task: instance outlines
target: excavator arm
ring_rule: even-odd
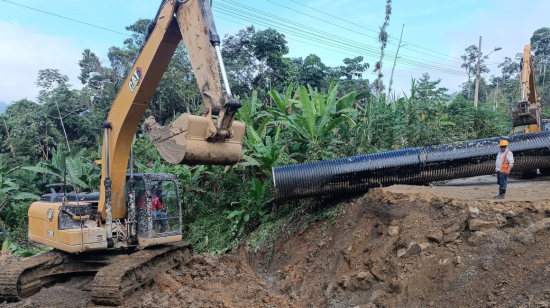
[[[182,39],[185,43],[203,100],[204,109],[201,116],[184,114],[164,128],[150,118],[142,126],[147,135],[165,159],[171,164],[215,164],[228,165],[236,163],[241,158],[244,123],[234,120],[235,113],[241,105],[239,101],[232,98],[219,51],[219,38],[214,27],[209,25],[211,17],[210,4],[208,0],[165,0],[161,5],[155,19],[150,25],[143,45],[130,73],[112,105],[109,115],[105,124],[102,164],[102,183],[98,211],[104,220],[108,239],[111,234],[111,221],[126,218],[126,178],[133,137],[140,122],[170,61]],[[218,53],[220,66],[226,86],[226,93],[222,92],[216,53]],[[130,222],[134,215],[129,212]],[[213,119],[211,115],[218,115],[217,119]]]
[[[531,57],[531,45],[525,45],[523,57],[520,66],[520,76],[519,93],[520,101],[517,106],[512,108],[513,123],[514,127],[525,125],[530,125],[528,132],[535,132],[540,131],[541,118],[540,115],[541,108],[537,94],[535,70],[535,61],[534,57]]]

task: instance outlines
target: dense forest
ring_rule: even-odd
[[[420,146],[427,144],[489,137],[512,133],[510,107],[517,104],[520,53],[515,59],[506,58],[499,66],[500,72],[480,80],[480,105],[475,109],[473,100],[477,47],[473,45],[465,49],[463,67],[469,76],[460,93],[451,94],[427,73],[411,81],[410,94],[391,92],[387,96],[382,73],[373,82],[363,76],[382,67],[364,62],[361,56],[343,59],[341,66],[327,66],[314,53],[304,58],[287,58],[289,50],[284,34],[272,29],[263,30],[247,27],[234,35],[225,35],[222,52],[233,92],[244,102],[236,118],[247,125],[241,162],[233,166],[186,166],[165,164],[149,141],[138,129],[134,149],[137,172],[169,173],[176,174],[185,191],[183,198],[185,230],[184,239],[193,243],[197,252],[222,253],[244,240],[255,249],[270,244],[280,236],[292,231],[298,223],[314,219],[329,219],[339,211],[335,199],[312,199],[275,204],[271,169],[275,166],[322,160]],[[24,99],[11,103],[0,119],[0,213],[3,247],[21,255],[31,255],[40,248],[27,241],[27,211],[31,202],[42,194],[63,189],[65,167],[69,169],[74,178],[67,183],[67,191],[87,192],[98,191],[100,183],[100,166],[93,162],[101,157],[102,123],[107,117],[110,107],[132,66],[149,20],[141,19],[126,29],[134,34],[119,47],[110,47],[106,64],[91,50],[85,49],[79,62],[81,89],[76,89],[68,83],[68,77],[53,67],[38,71],[36,86],[41,89],[36,101]],[[168,124],[183,113],[200,114],[202,101],[185,48],[182,43],[171,61],[144,117],[154,116],[159,123]],[[550,45],[547,27],[534,32],[531,41],[537,63],[537,83],[544,114],[548,115],[550,87],[545,81]],[[490,72],[483,63],[481,70],[488,76]]]

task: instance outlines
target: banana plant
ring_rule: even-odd
[[[272,116],[264,111],[265,112],[260,112],[261,104],[257,98],[257,91],[253,90],[251,98],[246,98],[242,99],[243,106],[239,109],[236,118],[241,121],[245,123],[246,127],[253,127],[258,133],[261,136],[266,135],[264,130],[266,126],[271,120]]]
[[[156,160],[153,164],[150,164],[150,167],[143,164],[137,161],[135,161],[135,163],[139,170],[145,173],[167,173],[167,167],[166,165],[161,163],[160,160]]]
[[[233,225],[230,231],[231,237],[236,237],[242,234],[246,224],[250,221],[256,221],[261,217],[267,215],[268,210],[264,207],[272,201],[273,201],[273,197],[268,196],[267,192],[268,190],[268,181],[263,183],[255,178],[253,178],[250,184],[249,193],[250,198],[244,204],[241,209],[232,211],[226,218],[233,221]],[[239,204],[239,202],[233,202],[232,205]]]
[[[290,116],[284,115],[280,115],[283,119],[282,123],[289,127],[297,136],[299,141],[308,144],[313,148],[319,147],[332,131],[344,123],[348,123],[353,128],[356,124],[348,115],[352,110],[352,108],[347,108],[353,96],[347,95],[337,100],[338,91],[336,86],[331,86],[327,95],[325,96],[317,92],[310,87],[308,92],[304,86],[300,86],[298,90],[299,97],[301,104],[302,113],[294,112]]]
[[[245,138],[243,141],[248,149],[254,149],[254,153],[250,155],[246,154],[242,156],[247,160],[247,163],[243,163],[243,166],[250,165],[259,166],[268,177],[271,177],[272,170],[284,149],[284,145],[278,142],[281,129],[281,125],[279,125],[272,141],[271,136],[265,136],[265,143],[257,132],[253,128],[249,127],[247,128],[250,138]]]
[[[20,167],[17,167],[10,169],[3,161],[2,155],[0,157],[0,211],[4,208],[9,201],[12,200],[33,199],[37,200],[41,199],[36,195],[31,193],[23,192],[19,192],[20,188],[16,181],[18,181],[12,177],[12,172]]]
[[[70,173],[71,176],[68,177],[69,182],[72,179],[74,183],[77,187],[77,192],[82,192],[83,190],[96,191],[99,187],[101,179],[101,171],[99,167],[95,165],[90,162],[83,162],[81,156],[75,157],[67,157],[66,160],[67,169]]]
[[[52,149],[52,158],[48,161],[41,161],[35,166],[26,166],[21,168],[41,175],[40,181],[47,185],[42,188],[60,186],[64,187],[66,185],[72,187],[72,185],[76,186],[76,194],[85,190],[94,191],[98,189],[100,182],[100,168],[89,162],[83,163],[83,150],[72,157],[70,152],[65,152],[63,148],[63,144],[59,143],[56,149]],[[66,174],[67,170],[70,174]]]
[[[293,110],[301,108],[301,102],[293,98],[292,95],[293,85],[291,84],[287,89],[286,95],[283,97],[276,92],[275,90],[271,90],[269,93],[275,103],[275,108],[269,108],[269,111],[278,118],[281,116],[290,116],[293,112]]]

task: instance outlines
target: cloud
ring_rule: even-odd
[[[74,37],[50,36],[39,33],[36,28],[22,25],[15,22],[0,20],[0,36],[2,40],[0,47],[0,101],[11,102],[24,98],[35,100],[39,90],[35,84],[39,70],[48,68],[59,69],[61,73],[69,76],[71,83],[80,89],[80,83],[77,77],[79,73],[78,62],[81,58],[82,48],[78,47]]]

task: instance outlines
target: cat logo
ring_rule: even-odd
[[[139,67],[137,67],[133,74],[129,83],[129,87],[132,93],[136,90],[134,89],[139,86],[141,82],[142,78],[142,69]]]
[[[54,209],[49,208],[47,212],[46,218],[51,222],[53,222],[54,210]]]

